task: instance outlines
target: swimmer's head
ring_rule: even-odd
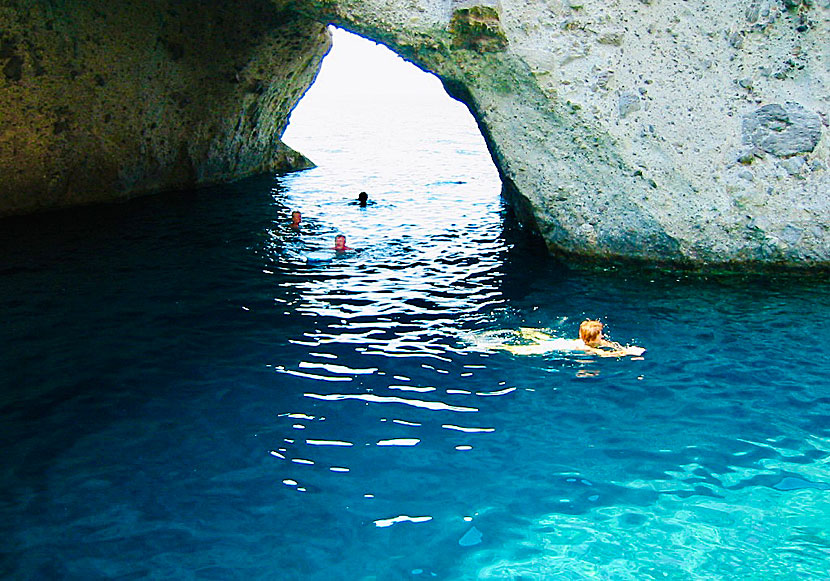
[[[295,224],[299,224],[301,221],[301,213],[298,211],[294,211],[291,213],[292,223]]]
[[[598,345],[602,338],[603,323],[596,320],[585,320],[580,324],[579,331],[579,338],[587,345],[592,347]]]
[[[346,250],[346,239],[345,235],[339,234],[335,238],[335,243],[334,250]]]
[[[365,191],[361,191],[358,196],[358,200],[361,202],[366,202],[368,199],[368,195]]]

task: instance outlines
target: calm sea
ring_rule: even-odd
[[[288,176],[263,176],[222,187],[0,222],[0,577],[7,579],[519,580],[580,579],[824,579],[830,564],[830,361],[822,342],[830,321],[830,284],[807,277],[689,277],[663,273],[583,272],[562,267],[516,226],[500,198],[500,182],[472,120],[460,106],[414,97],[380,104],[343,95],[339,107],[308,115],[301,130],[293,124],[286,139],[320,167]],[[468,339],[472,331],[542,326],[557,336],[572,337],[584,317],[602,318],[612,339],[647,347],[643,360],[599,359],[567,352],[524,357],[476,348]],[[328,251],[338,232],[359,252],[337,258]],[[287,226],[291,210],[303,212],[300,233]],[[366,190],[374,203],[364,209],[350,202]]]

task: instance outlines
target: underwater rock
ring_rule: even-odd
[[[458,540],[459,545],[465,547],[477,545],[481,543],[483,535],[474,525]]]

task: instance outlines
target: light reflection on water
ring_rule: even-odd
[[[301,145],[322,167],[291,176],[260,178],[206,192],[9,223],[0,237],[2,330],[2,477],[0,574],[8,578],[505,579],[822,578],[828,565],[829,361],[804,350],[800,332],[805,319],[820,330],[830,324],[830,291],[826,283],[784,278],[705,279],[653,274],[571,272],[544,258],[514,227],[499,202],[499,182],[473,127],[421,112],[419,127],[396,127],[391,115],[380,138],[363,120],[342,131],[372,164],[341,159],[334,139],[315,154]],[[645,360],[603,360],[567,352],[525,358],[479,348],[468,339],[473,330],[532,326],[570,337],[584,316],[603,317],[614,339],[646,346]],[[361,252],[313,264],[304,257],[328,248],[341,230]],[[292,208],[304,212],[299,235],[286,225]],[[349,204],[362,189],[376,202],[365,210]],[[390,146],[409,143],[408,155]]]

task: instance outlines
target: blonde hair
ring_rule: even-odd
[[[603,323],[597,320],[585,320],[580,324],[579,331],[579,337],[587,346],[595,346],[600,342],[603,328]]]

